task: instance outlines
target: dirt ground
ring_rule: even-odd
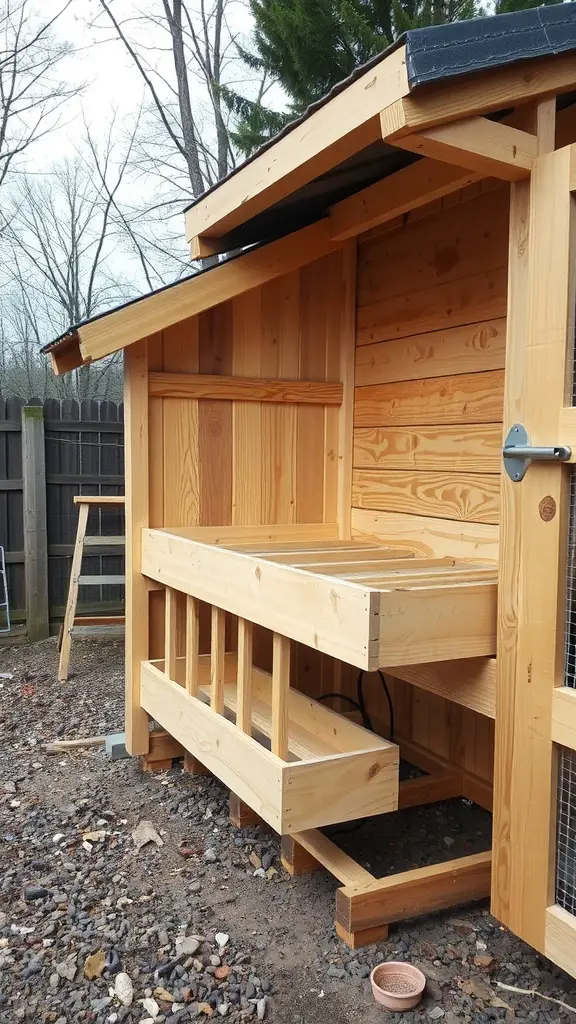
[[[575,1018],[573,1013],[543,996],[576,1006],[576,983],[502,928],[481,904],[393,926],[388,941],[353,952],[335,937],[333,922],[335,881],[323,871],[291,880],[280,866],[278,838],[263,825],[239,831],[228,823],[226,791],[211,776],[191,777],[177,765],[169,773],[144,774],[137,760],[111,761],[99,747],[52,755],[43,748],[47,741],[123,730],[122,649],[118,642],[79,641],[74,644],[71,678],[66,686],[56,683],[56,642],[0,650],[0,695],[0,1024],[24,1021],[55,1024],[186,1021],[223,1016],[233,1021],[254,1018],[282,1024],[327,1024],[443,1021],[447,1024],[504,1020],[555,1022]],[[489,815],[465,801],[455,800],[375,819],[359,827],[333,830],[336,841],[378,875],[489,848]],[[403,958],[421,966],[429,981],[419,1010],[399,1016],[382,1011],[371,999],[368,974],[376,962]],[[137,851],[132,832],[141,820],[151,821],[161,848],[152,841]],[[120,979],[126,975],[132,992],[127,1006],[119,1000]],[[540,991],[541,995],[521,995],[498,988],[498,983]]]

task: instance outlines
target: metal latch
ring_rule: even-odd
[[[551,446],[531,446],[527,431],[522,424],[515,424],[510,430],[506,438],[503,450],[504,464],[507,473],[511,480],[518,482],[522,480],[531,462],[535,460],[540,461],[566,462],[571,458],[571,448],[563,445]]]

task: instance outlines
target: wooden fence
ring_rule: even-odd
[[[15,398],[3,399],[0,395],[0,544],[5,547],[13,629],[10,634],[0,633],[0,639],[10,639],[26,631],[30,640],[47,636],[49,621],[53,628],[64,613],[77,520],[77,510],[72,501],[74,494],[124,494],[123,406],[112,402],[91,400],[81,401],[48,399],[43,404],[38,401],[27,403]],[[105,547],[105,536],[124,533],[123,512],[118,509],[91,510],[87,532],[103,536],[103,545],[83,560],[84,575],[121,575],[124,571],[124,560],[117,547]],[[113,614],[122,612],[124,588],[117,586],[92,587],[80,591],[78,614]]]

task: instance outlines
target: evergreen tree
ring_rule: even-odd
[[[462,20],[486,14],[480,0],[249,0],[255,26],[252,50],[240,50],[245,63],[252,69],[278,82],[289,98],[288,109],[281,113],[270,109],[260,102],[250,101],[229,89],[222,89],[225,101],[235,117],[236,129],[230,136],[241,153],[248,155],[279,131],[286,124],[304,112],[309,105],[323,97],[337,83],[349,76],[357,67],[382,51],[399,35],[410,29]],[[558,0],[496,0],[494,10],[496,14],[562,1]]]

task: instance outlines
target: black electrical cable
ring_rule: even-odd
[[[384,688],[388,703],[389,711],[390,733],[389,738],[391,742],[393,742],[395,733],[394,712],[393,703],[388,685],[387,684],[385,677],[381,670],[377,670]]]

